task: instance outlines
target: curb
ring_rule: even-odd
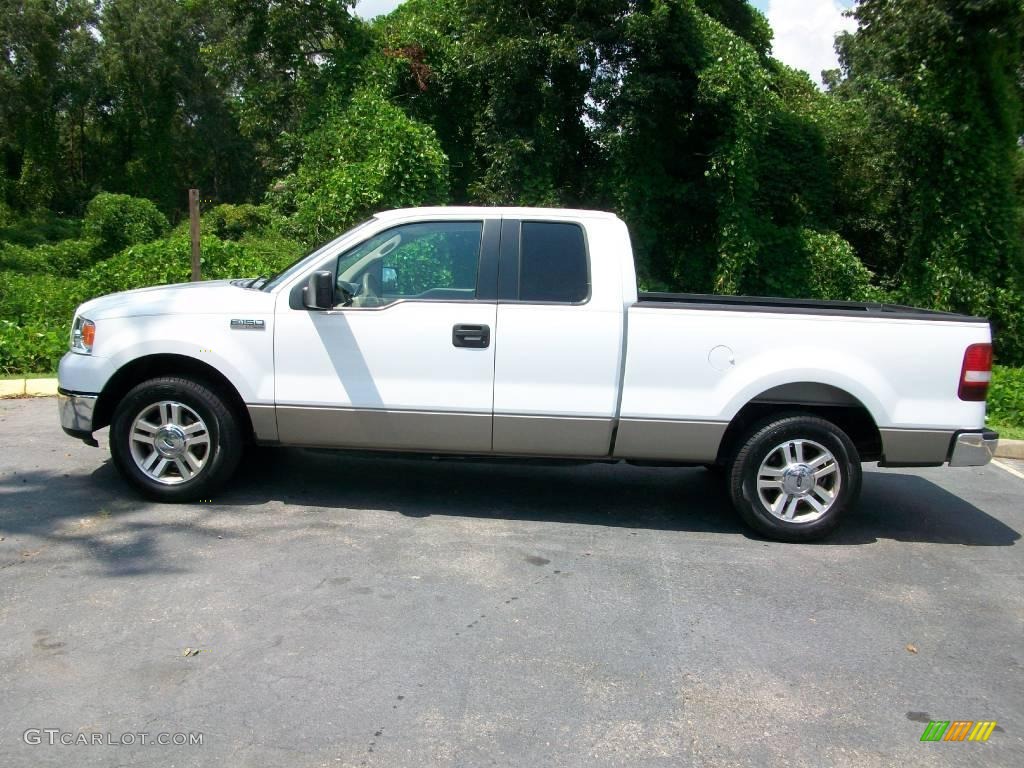
[[[20,379],[0,380],[0,398],[35,397],[53,396],[57,394],[57,378],[31,378],[29,379]]]
[[[1006,458],[1024,460],[1024,440],[1009,440],[999,439],[994,455],[997,458]]]

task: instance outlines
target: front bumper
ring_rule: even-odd
[[[991,461],[998,442],[998,434],[991,430],[961,432],[955,435],[952,442],[949,463],[950,467],[979,466],[987,464]]]
[[[82,440],[88,444],[94,446],[99,445],[92,436],[93,428],[93,415],[98,397],[97,394],[73,392],[58,388],[58,403],[61,425],[66,434]]]

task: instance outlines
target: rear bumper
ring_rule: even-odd
[[[66,434],[82,440],[91,445],[97,444],[92,436],[93,428],[93,415],[98,397],[97,394],[73,392],[58,388],[58,407],[61,425]]]
[[[883,457],[878,465],[885,467],[923,467],[949,465],[955,467],[986,465],[991,460],[998,441],[998,433],[985,429],[949,430],[915,429],[890,429],[880,429],[883,446]]]
[[[980,466],[987,464],[991,461],[998,442],[998,434],[991,430],[982,430],[980,431],[967,431],[957,433],[952,440],[949,459],[949,467]]]

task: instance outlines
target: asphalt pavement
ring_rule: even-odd
[[[728,505],[719,480],[705,470],[637,468],[623,465],[543,466],[357,457],[299,450],[253,451],[232,489],[204,504],[160,505],[142,501],[116,476],[101,432],[98,450],[62,435],[53,399],[0,401],[0,766],[681,766],[1022,766],[1024,753],[1024,463],[1001,460],[1004,467],[866,471],[861,504],[825,543],[799,545],[768,542],[745,529]],[[998,721],[987,742],[920,742],[929,720]]]

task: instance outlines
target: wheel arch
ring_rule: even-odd
[[[720,442],[716,461],[723,464],[739,448],[739,442],[753,424],[769,417],[785,413],[804,413],[828,420],[844,431],[854,443],[862,461],[878,461],[882,456],[882,439],[876,420],[864,403],[844,389],[825,383],[810,381],[798,381],[771,387],[749,400],[732,418]]]
[[[157,353],[136,358],[125,364],[114,373],[106,384],[98,397],[93,417],[93,430],[110,425],[116,405],[132,388],[146,380],[162,376],[173,376],[188,378],[208,384],[225,397],[247,439],[251,439],[254,433],[252,422],[244,401],[237,389],[225,375],[206,362],[184,355],[169,353]]]

